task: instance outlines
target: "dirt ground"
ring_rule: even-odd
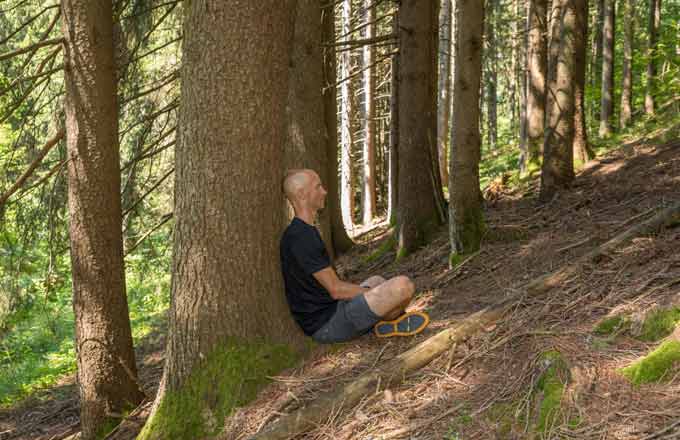
[[[673,227],[657,235],[640,237],[582,270],[563,285],[540,298],[526,299],[507,317],[410,376],[394,389],[378,389],[353,408],[335,415],[297,439],[417,439],[421,440],[562,438],[581,439],[680,439],[680,431],[670,426],[680,418],[680,367],[660,383],[633,387],[617,370],[643,355],[659,343],[646,343],[627,336],[599,337],[592,331],[600,320],[615,313],[642,314],[658,306],[680,305],[680,227]],[[476,311],[510,296],[531,280],[569,262],[631,226],[652,217],[660,208],[680,202],[680,140],[663,144],[643,140],[626,145],[588,164],[578,174],[573,187],[545,205],[536,204],[537,183],[516,191],[497,184],[486,196],[487,233],[481,250],[451,271],[448,267],[448,242],[445,230],[427,247],[395,264],[393,251],[369,262],[366,257],[390,234],[385,225],[359,236],[360,245],[336,262],[341,276],[356,282],[375,274],[387,277],[405,273],[414,279],[418,293],[412,309],[426,310],[433,319],[426,332],[411,338],[380,339],[369,335],[351,343],[320,349],[304,366],[275,377],[252,404],[238,410],[227,420],[226,438],[243,439],[325,392],[336,389]],[[78,409],[73,385],[66,383],[17,408],[0,412],[0,440],[58,440],[78,431]],[[566,367],[559,377],[565,388],[555,415],[542,422],[537,417],[542,404],[539,383],[547,368],[545,353],[558,352]],[[152,396],[162,372],[163,340],[161,333],[139,350],[141,381]],[[109,438],[133,439],[147,412],[149,404],[132,414],[129,424]]]

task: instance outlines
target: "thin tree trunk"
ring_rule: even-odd
[[[442,182],[448,183],[448,167],[447,160],[449,145],[449,139],[450,123],[449,125],[451,102],[451,14],[451,9],[452,0],[441,0],[441,4],[439,16],[439,41],[438,58],[439,62],[438,91],[438,103],[437,110],[438,114],[437,133],[437,141],[439,157],[439,170]]]
[[[376,166],[375,156],[376,152],[375,141],[376,137],[375,128],[375,84],[374,47],[371,43],[363,47],[363,58],[364,66],[363,77],[364,99],[364,131],[363,154],[363,185],[362,198],[363,224],[370,224],[375,214],[376,204],[376,184],[375,180]],[[375,18],[375,6],[372,0],[364,0],[364,15],[365,31],[364,38],[369,39],[374,38],[375,32],[373,22]]]
[[[485,18],[486,32],[486,37],[488,48],[488,53],[486,57],[487,71],[485,77],[487,105],[487,130],[489,147],[494,150],[497,145],[497,54],[495,31],[495,25],[497,4],[497,0],[487,0],[487,13]]]
[[[69,224],[79,392],[80,396],[82,439],[89,440],[101,437],[111,422],[138,404],[145,397],[138,385],[126,294],[123,259],[122,220],[120,189],[117,95],[113,40],[113,13],[111,0],[94,3],[82,0],[62,0],[66,96],[65,103],[68,161]]]
[[[599,133],[600,137],[608,137],[612,132],[614,72],[615,14],[615,0],[605,0],[603,35],[603,53],[602,76],[600,122]]]
[[[649,12],[648,27],[649,43],[648,47],[647,78],[645,101],[645,112],[652,116],[655,112],[655,99],[657,75],[657,66],[656,55],[658,40],[658,35],[660,23],[661,0],[649,0]]]
[[[454,79],[454,133],[452,139],[452,149],[449,187],[450,191],[449,216],[449,233],[452,255],[474,252],[479,248],[484,228],[482,201],[479,184],[479,163],[481,155],[481,138],[479,126],[480,84],[482,65],[482,38],[484,26],[484,9],[478,2],[471,0],[457,0],[456,14],[455,53],[456,71]]]
[[[632,61],[633,57],[635,4],[634,0],[625,0],[624,21],[624,55],[623,62],[622,85],[620,121],[621,128],[625,128],[629,124],[632,117]]]
[[[576,30],[574,36],[574,61],[575,65],[574,92],[574,135],[573,148],[575,160],[583,164],[594,157],[594,153],[589,145],[586,127],[585,96],[587,53],[588,17],[588,0],[580,0],[576,3],[577,9]]]
[[[332,242],[335,254],[341,254],[347,252],[353,245],[352,239],[348,236],[340,206],[340,174],[338,153],[337,112],[337,90],[334,84],[337,82],[336,75],[336,57],[334,48],[330,46],[324,46],[323,61],[323,97],[325,128],[327,156],[327,185],[328,189],[327,208],[330,217]],[[322,42],[332,44],[335,40],[335,16],[333,7],[329,7],[322,10]]]
[[[436,142],[437,112],[437,73],[436,64],[438,17],[438,3],[434,0],[402,0],[399,17],[400,70],[399,75],[400,97],[399,126],[399,188],[398,231],[399,243],[398,258],[412,252],[429,239],[441,220],[440,204],[441,184],[439,179]]]
[[[547,0],[529,0],[528,25],[529,30],[528,39],[527,66],[527,93],[526,106],[527,124],[526,129],[527,141],[525,158],[522,162],[523,167],[520,171],[524,175],[540,168],[542,143],[544,134],[545,114],[546,88],[547,60]]]
[[[548,121],[544,146],[544,158],[542,166],[540,193],[539,197],[541,201],[549,201],[558,189],[568,186],[574,178],[573,159],[574,117],[574,89],[573,85],[575,76],[575,34],[578,28],[576,11],[581,10],[582,0],[553,0],[553,10],[560,8],[559,15],[553,14],[553,26],[558,26],[561,31],[553,33],[550,51],[557,58],[550,61],[550,66],[555,66],[549,72],[548,101],[547,99]]]
[[[601,89],[602,67],[602,48],[603,36],[604,14],[604,0],[596,0],[596,10],[593,16],[591,30],[593,28],[591,44],[591,52],[590,75],[589,80],[591,89],[599,91]],[[590,111],[591,119],[595,120],[599,120],[599,105],[590,105]]]
[[[295,1],[254,2],[243,0],[212,0],[187,3],[183,33],[183,63],[176,158],[174,255],[173,260],[172,303],[164,374],[152,413],[138,439],[182,439],[211,437],[219,432],[226,417],[237,402],[253,396],[257,385],[293,362],[295,348],[303,346],[303,336],[291,318],[284,296],[279,266],[277,237],[280,233],[281,181],[289,79],[289,58],[292,48]]]
[[[354,210],[352,156],[353,136],[351,118],[354,113],[352,83],[348,78],[350,74],[351,55],[350,51],[343,51],[340,56],[340,78],[344,80],[340,86],[341,105],[340,112],[341,162],[340,170],[341,180],[340,190],[341,198],[341,210],[345,226],[351,230],[354,226],[353,216]],[[346,36],[341,40],[346,43],[351,39],[349,33],[351,26],[352,7],[351,0],[343,0],[341,18],[341,33]]]
[[[388,217],[390,225],[396,225],[397,221],[398,195],[398,190],[399,186],[398,181],[399,163],[398,159],[399,141],[399,88],[400,56],[398,52],[392,57],[391,64],[391,72],[392,70],[391,85],[390,114],[390,134],[389,157],[388,196]],[[393,33],[398,33],[398,10],[393,19]]]

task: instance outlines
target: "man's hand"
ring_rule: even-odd
[[[332,298],[338,300],[350,299],[369,290],[369,288],[367,288],[340,280],[332,267],[328,267],[313,274],[314,278],[327,290]]]

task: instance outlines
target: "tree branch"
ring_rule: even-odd
[[[3,61],[37,49],[48,46],[52,46],[58,44],[62,44],[65,38],[61,37],[59,38],[44,40],[36,43],[29,46],[18,49],[14,51],[3,54],[0,55],[0,61]]]

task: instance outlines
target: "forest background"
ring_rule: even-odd
[[[323,114],[324,98],[335,92],[335,136],[311,135],[305,158],[286,156],[278,173],[290,165],[319,166],[336,202],[321,225],[340,254],[351,244],[336,225],[353,235],[382,218],[397,225],[394,238],[385,246],[400,248],[400,257],[423,244],[427,230],[408,237],[409,213],[428,211],[412,202],[428,198],[436,227],[468,201],[454,201],[455,162],[446,158],[453,156],[480,168],[476,186],[482,193],[497,185],[529,186],[533,177],[550,175],[539,152],[557,129],[546,116],[537,132],[530,119],[536,113],[532,76],[536,69],[532,12],[541,7],[539,1],[487,1],[476,21],[465,2],[403,2],[402,21],[414,17],[413,29],[424,23],[424,34],[437,37],[427,46],[418,46],[411,56],[396,23],[397,5],[387,1],[344,1],[329,5],[299,1],[295,33],[302,29],[303,7],[333,18],[333,33],[318,27],[304,35],[321,49],[318,61],[333,59],[338,69],[333,75],[315,79],[311,67],[302,85],[317,81],[325,93],[301,102],[297,124],[305,129],[320,130],[308,110],[302,107],[316,98],[316,114]],[[0,309],[0,405],[11,406],[76,370],[75,327],[69,233],[69,192],[68,111],[64,111],[68,89],[64,71],[68,42],[64,10],[87,10],[77,2],[52,3],[4,0],[0,4]],[[166,321],[171,295],[176,157],[180,119],[180,68],[185,70],[182,43],[187,27],[187,6],[179,1],[120,0],[111,7],[111,32],[116,84],[121,218],[127,301],[132,334],[135,344]],[[569,168],[553,187],[542,181],[541,193],[548,202],[562,185],[559,181],[594,155],[621,143],[621,138],[677,116],[677,98],[680,94],[680,4],[674,0],[641,2],[600,0],[573,4],[586,5],[583,38],[582,148],[569,148]],[[566,14],[554,8],[571,2],[552,1],[553,10],[543,3],[544,76],[562,55],[558,41]],[[479,64],[469,66],[450,56],[457,40],[460,52],[471,35],[484,36]],[[404,163],[425,164],[425,185],[416,179],[407,185],[421,190],[400,203],[398,175],[408,176]],[[478,248],[483,225],[470,242],[451,231],[452,264]],[[411,60],[413,72],[426,75],[420,85],[431,88],[422,91],[396,75]],[[454,94],[456,79],[481,82],[471,96],[480,106],[470,105],[470,97]],[[476,132],[477,140],[464,145],[454,139],[456,128]],[[290,48],[280,54],[279,64],[290,57],[294,66],[310,65]],[[196,41],[209,34],[199,20],[191,31]],[[414,125],[405,127],[411,114],[428,116]],[[411,159],[403,154],[418,149],[408,145],[429,144]],[[399,127],[404,138],[415,132],[426,137],[404,141],[397,135]],[[325,163],[312,153],[314,146],[328,156]],[[287,143],[295,144],[289,118]],[[326,145],[325,138],[338,139],[334,150]],[[267,159],[244,148],[254,161]],[[295,89],[293,72],[286,96]],[[285,214],[275,201],[268,208]],[[472,34],[459,30],[479,24]]]

